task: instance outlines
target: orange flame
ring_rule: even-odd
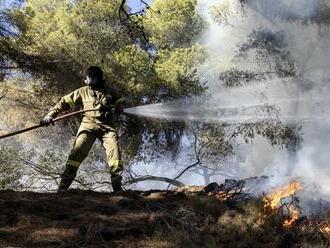
[[[289,210],[291,217],[290,219],[286,220],[285,221],[283,224],[284,229],[285,228],[289,228],[299,217],[299,212],[297,208],[291,205],[289,208]]]
[[[321,232],[326,234],[330,235],[330,225],[327,225],[320,228],[320,230]]]
[[[263,200],[264,204],[264,208],[268,210],[275,210],[279,208],[281,200],[282,199],[294,194],[296,191],[302,189],[302,187],[300,183],[296,181],[293,181],[287,185],[279,188],[272,193],[265,196]],[[295,206],[291,205],[290,205],[288,210],[290,214],[291,218],[287,220],[283,223],[283,227],[287,228],[291,226],[299,217],[299,211]]]
[[[218,198],[216,199],[220,201],[224,201],[228,199],[229,197],[228,193],[227,192],[219,191],[221,192],[217,192],[215,195],[215,197]]]
[[[280,203],[281,199],[285,198],[293,194],[298,190],[302,189],[302,187],[300,183],[296,181],[294,181],[289,184],[290,185],[283,186],[279,188],[272,193],[268,195],[263,199],[265,208],[276,209],[278,208]]]

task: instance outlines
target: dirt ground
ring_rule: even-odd
[[[146,192],[128,191],[118,194],[75,190],[62,193],[44,193],[0,191],[0,247],[298,247],[302,244],[313,245],[305,247],[326,247],[328,240],[328,236],[321,232],[315,232],[310,221],[303,220],[290,230],[282,230],[281,225],[282,219],[278,216],[267,216],[261,211],[260,201],[256,200],[240,201],[241,202],[220,201],[215,197],[200,192],[150,191]]]

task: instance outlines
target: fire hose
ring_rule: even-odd
[[[28,131],[42,127],[44,127],[44,125],[39,124],[37,125],[36,125],[26,128],[16,131],[12,132],[2,135],[0,135],[0,139],[6,138],[9,137],[23,133],[28,132]],[[52,122],[56,122],[60,120],[65,119],[74,115],[87,112],[99,110],[97,109],[85,109],[87,110],[82,110],[69,113],[53,119]]]
[[[31,130],[36,129],[42,127],[44,127],[44,125],[39,124],[37,125],[36,125],[26,128],[16,131],[8,133],[9,134],[0,135],[0,140],[4,138],[10,137],[16,135],[27,132]],[[94,109],[89,109],[81,110],[69,113],[53,119],[52,122],[54,123],[60,120],[82,113],[94,111],[98,111],[100,109],[98,108],[92,108]],[[123,98],[118,99],[112,107],[115,108],[116,108],[117,105],[122,103],[125,101],[125,97],[121,97]],[[1,99],[3,97],[2,95]]]

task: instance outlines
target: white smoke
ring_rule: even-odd
[[[200,78],[207,82],[212,92],[221,92],[213,95],[215,101],[224,101],[220,97],[227,97],[235,104],[239,105],[248,102],[252,103],[251,95],[255,93],[260,96],[263,92],[267,100],[278,105],[281,110],[282,116],[290,117],[290,121],[302,125],[302,132],[303,140],[301,148],[297,151],[295,160],[291,160],[287,150],[283,149],[272,148],[264,138],[257,138],[253,144],[242,144],[238,147],[245,150],[245,158],[237,170],[237,177],[259,176],[265,174],[269,176],[274,176],[272,183],[279,184],[289,179],[287,177],[300,179],[305,185],[309,193],[318,193],[314,197],[330,200],[330,161],[329,157],[330,145],[330,100],[330,75],[328,67],[330,60],[330,32],[329,25],[315,23],[310,20],[318,15],[320,0],[256,0],[246,1],[245,7],[239,10],[239,3],[234,1],[215,1],[199,0],[201,14],[209,24],[209,28],[204,34],[200,42],[207,47],[209,54],[209,59],[199,68]],[[274,78],[261,84],[254,84],[231,91],[238,93],[240,97],[235,98],[226,91],[219,80],[219,73],[233,67],[244,69],[252,69],[263,70],[262,66],[255,62],[253,55],[248,57],[245,64],[236,64],[232,60],[240,44],[246,42],[248,35],[254,30],[268,30],[282,33],[286,47],[294,61],[297,77],[285,79]],[[209,10],[213,5],[232,4],[222,23],[212,21]]]
[[[301,19],[308,18],[314,16],[317,9],[317,5],[319,4],[320,0],[285,0],[287,1],[280,0],[275,2],[271,0],[266,0],[258,1],[250,0],[246,2],[253,10],[257,12],[261,15],[266,18],[273,19],[277,19],[281,20],[285,19],[289,20],[301,18]]]
[[[304,184],[304,191],[300,193],[310,207],[313,200],[319,201],[320,197],[330,202],[330,183],[327,176],[330,172],[328,154],[330,150],[330,83],[330,74],[328,69],[330,54],[330,25],[317,23],[321,3],[323,7],[330,7],[324,0],[279,0],[275,1],[267,0],[247,0],[243,8],[239,1],[219,0],[200,0],[198,8],[200,14],[208,24],[208,28],[201,36],[200,43],[204,45],[209,55],[205,62],[199,66],[198,71],[201,81],[207,82],[209,98],[196,104],[193,100],[187,104],[187,99],[174,102],[142,107],[128,110],[129,113],[159,118],[169,119],[217,122],[225,121],[233,124],[260,119],[267,119],[269,116],[254,112],[246,112],[251,107],[265,104],[274,105],[280,112],[280,120],[291,125],[302,126],[302,142],[295,152],[284,148],[272,147],[266,139],[259,136],[255,138],[253,144],[246,144],[238,138],[234,144],[236,156],[231,158],[222,169],[224,174],[211,178],[217,182],[229,177],[237,179],[265,175],[270,177],[259,189],[268,189],[294,179],[298,180]],[[262,64],[256,59],[255,51],[251,50],[244,59],[234,59],[240,46],[248,41],[249,35],[257,30],[263,30],[276,34],[279,44],[288,52],[295,67],[295,76],[281,78],[274,74],[261,82],[250,83],[244,86],[228,89],[219,78],[220,73],[232,69],[262,72],[271,70],[269,63]],[[221,15],[221,20],[214,21],[210,13],[211,6],[221,6],[225,10]],[[193,184],[202,183],[193,172],[187,174],[182,178],[184,183]],[[177,169],[170,166],[158,173],[175,176]],[[181,163],[186,165],[187,159]],[[269,57],[270,61],[274,58]]]

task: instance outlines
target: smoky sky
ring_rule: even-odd
[[[222,102],[227,98],[233,105],[252,104],[259,102],[267,102],[274,103],[281,110],[281,115],[295,125],[300,125],[302,129],[301,135],[303,140],[301,146],[293,153],[285,149],[272,148],[265,139],[259,137],[253,144],[241,144],[238,153],[244,153],[245,160],[239,165],[236,176],[241,178],[266,174],[273,177],[272,183],[275,185],[296,178],[305,184],[306,191],[313,192],[315,198],[320,197],[330,200],[330,185],[329,181],[330,169],[330,163],[328,154],[330,150],[330,103],[329,99],[330,91],[330,74],[328,70],[330,54],[330,31],[328,23],[315,22],[314,19],[320,15],[320,6],[326,7],[329,5],[324,1],[311,0],[301,1],[287,1],[255,0],[246,2],[245,8],[241,9],[238,3],[232,8],[232,12],[228,13],[226,22],[220,23],[213,22],[208,11],[212,6],[224,3],[220,1],[199,1],[201,13],[209,24],[209,28],[199,40],[208,48],[209,56],[205,63],[199,67],[200,78],[207,82],[213,97],[211,102]],[[245,58],[235,58],[243,44],[247,43],[251,34],[257,30],[278,34],[278,41],[281,49],[285,50],[292,61],[295,71],[293,76],[281,77],[274,75],[267,77],[259,82],[251,82],[236,89],[226,89],[218,76],[220,72],[224,72],[232,68],[263,72],[269,70],[269,65],[256,62],[255,50],[251,49]],[[235,5],[235,1],[231,3]]]
[[[248,0],[242,8],[238,1],[226,1],[231,4],[223,22],[214,21],[210,13],[212,6],[221,5],[224,1],[212,1],[200,0],[198,10],[208,25],[206,30],[200,36],[199,41],[206,49],[208,57],[197,69],[201,81],[206,82],[208,90],[205,98],[179,100],[174,102],[142,107],[134,110],[145,116],[172,119],[228,122],[237,123],[266,118],[263,112],[247,112],[250,107],[268,104],[276,106],[279,116],[284,123],[301,127],[302,142],[294,149],[272,147],[266,139],[258,136],[252,144],[246,144],[240,140],[236,140],[235,153],[242,158],[228,170],[233,177],[238,178],[266,175],[272,179],[262,187],[269,188],[297,178],[306,187],[300,195],[330,200],[330,185],[328,176],[330,172],[329,154],[330,148],[330,83],[329,63],[330,53],[330,29],[326,21],[322,24],[321,12],[330,5],[322,0],[277,0]],[[258,80],[238,83],[238,87],[227,87],[219,75],[233,69],[239,71],[250,71],[267,75]],[[258,52],[257,48],[263,45],[264,41],[264,50],[272,52],[269,56]],[[263,56],[261,61],[258,57]]]

